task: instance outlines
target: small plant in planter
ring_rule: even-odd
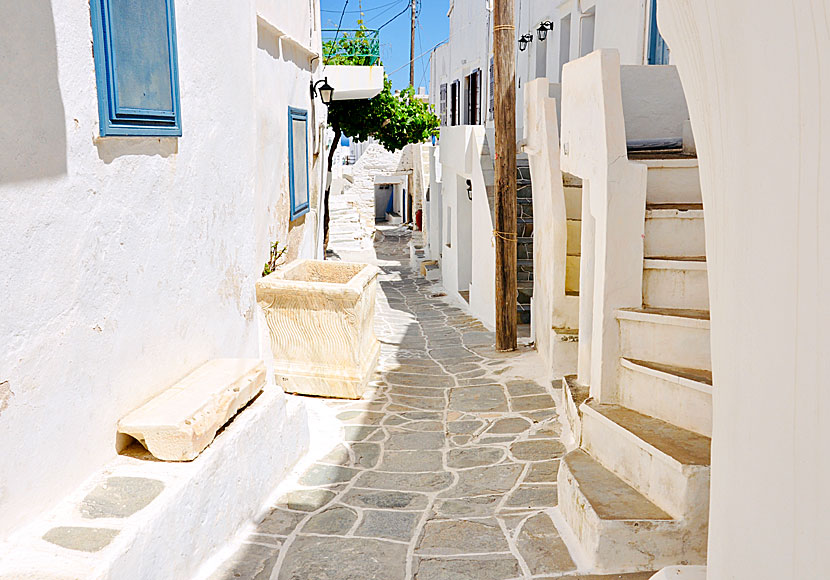
[[[279,242],[275,241],[270,248],[270,253],[268,262],[265,264],[262,275],[264,277],[275,271],[281,259],[287,250],[287,246],[283,246],[280,248]]]

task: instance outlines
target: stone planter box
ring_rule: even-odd
[[[380,346],[374,332],[374,315],[378,268],[372,265],[329,261],[301,260],[288,265],[261,279],[257,284],[257,300],[265,315],[275,364],[275,378],[286,392],[331,397],[356,399],[361,397],[376,368]]]

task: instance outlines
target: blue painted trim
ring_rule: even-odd
[[[648,65],[669,65],[669,51],[668,47],[659,31],[657,17],[657,0],[651,0],[649,36],[648,53]]]
[[[90,4],[96,78],[99,108],[100,136],[182,136],[174,0],[166,0],[167,14],[167,31],[170,73],[172,110],[156,110],[138,109],[119,106],[116,82],[117,59],[114,54],[111,38],[111,25],[109,0],[91,0]]]
[[[310,207],[310,191],[308,161],[308,113],[306,110],[290,107],[288,109],[288,144],[289,166],[289,177],[290,195],[291,213],[290,220],[292,221],[300,217],[308,212]],[[294,141],[293,128],[295,119],[304,121],[306,127],[305,136],[305,158],[304,162],[306,173],[306,203],[298,207],[295,200],[294,161],[294,150],[293,145]]]

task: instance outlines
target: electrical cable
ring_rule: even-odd
[[[392,18],[376,29],[379,31],[386,26],[411,9],[412,3],[415,0],[410,0],[405,8],[400,12]]]
[[[356,10],[346,11],[346,13],[352,14],[359,13],[363,13],[382,9],[397,4],[399,4],[400,0],[394,0],[391,2],[378,6],[361,10]],[[321,9],[321,12],[337,13],[341,11],[335,10],[325,9]]]
[[[334,38],[333,45],[336,46],[337,41],[343,20],[344,15],[349,2],[349,0],[345,0],[345,2],[341,14],[337,29]]]

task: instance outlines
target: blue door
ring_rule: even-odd
[[[648,65],[669,65],[669,49],[659,31],[657,23],[657,0],[651,0],[648,54]]]

